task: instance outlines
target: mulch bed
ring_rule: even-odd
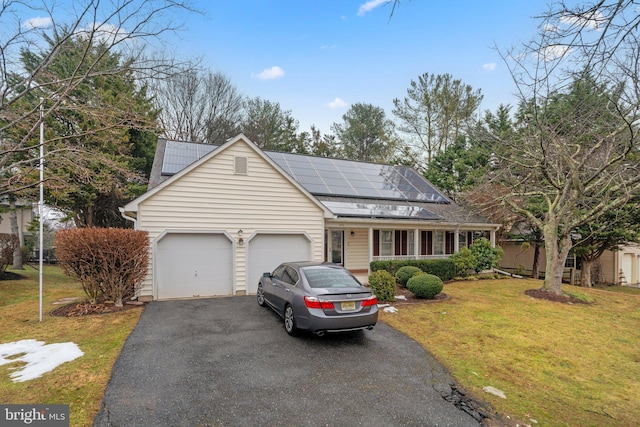
[[[124,303],[123,307],[116,307],[112,302],[100,302],[96,304],[92,304],[88,301],[76,302],[64,305],[52,311],[49,315],[56,317],[73,317],[91,315],[98,315],[111,313],[115,313],[138,308],[144,306],[144,303],[140,302],[130,302]]]

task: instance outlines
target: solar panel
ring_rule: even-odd
[[[394,218],[405,219],[421,219],[436,220],[441,217],[423,207],[419,206],[400,204],[386,204],[374,203],[327,201],[321,202],[332,211],[336,215],[346,217]]]
[[[353,197],[375,199],[386,199],[418,202],[449,203],[448,199],[413,169],[409,167],[378,164],[277,152],[264,152],[270,158],[295,180],[301,184],[306,190],[315,195]],[[167,141],[162,168],[162,175],[173,175],[215,149],[216,145]]]

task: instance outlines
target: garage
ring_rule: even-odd
[[[264,272],[271,272],[281,263],[287,261],[305,261],[311,259],[311,242],[307,235],[301,233],[295,234],[275,234],[261,233],[254,236],[249,242],[248,257],[247,292],[252,294],[256,293],[259,280]]]
[[[155,255],[155,260],[157,283],[157,299],[205,297],[233,295],[233,268],[232,243],[225,233],[167,233],[158,240]]]

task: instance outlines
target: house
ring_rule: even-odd
[[[148,231],[150,241],[150,264],[147,276],[139,296],[140,300],[254,294],[262,273],[273,270],[280,262],[302,260],[327,261],[343,265],[366,283],[370,270],[370,262],[375,260],[445,258],[483,235],[495,242],[495,233],[499,226],[467,211],[447,198],[412,168],[275,152],[262,151],[242,134],[219,146],[159,139],[148,192],[119,209],[123,216],[134,222],[136,229]]]
[[[32,220],[36,217],[34,211],[32,204],[19,201],[16,204],[16,213],[19,235],[20,246],[24,246],[25,242],[25,237],[30,234],[27,229]],[[0,202],[0,233],[7,234],[12,234],[9,209],[10,205],[8,201],[3,198]]]
[[[623,246],[618,251],[605,251],[601,257],[593,264],[591,274],[592,281],[599,283],[605,283],[621,285],[640,286],[640,246],[631,244]],[[522,242],[516,239],[512,239],[498,243],[504,251],[504,255],[499,265],[502,270],[530,273],[533,265],[534,253],[534,248],[523,247]],[[581,265],[574,255],[570,253],[565,264],[566,271],[565,279],[569,281],[570,269],[574,270],[574,282],[579,284],[579,276],[581,272]],[[546,262],[545,249],[541,246],[539,257],[539,272],[544,273]]]

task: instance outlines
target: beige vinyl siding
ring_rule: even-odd
[[[238,230],[242,230],[244,239],[256,232],[306,232],[313,241],[313,259],[321,260],[323,256],[323,210],[244,142],[239,141],[174,181],[141,203],[139,209],[139,228],[148,231],[151,243],[166,230],[196,231],[213,230],[226,230],[234,239],[235,277],[235,293],[242,293],[246,288],[246,244],[238,244]],[[244,156],[248,158],[248,175],[234,175],[234,156]],[[141,295],[152,295],[153,267],[151,264]]]
[[[350,270],[364,270],[369,268],[369,262],[368,229],[346,229],[345,234],[346,244],[345,267]],[[351,236],[351,231],[354,231],[354,236]]]

